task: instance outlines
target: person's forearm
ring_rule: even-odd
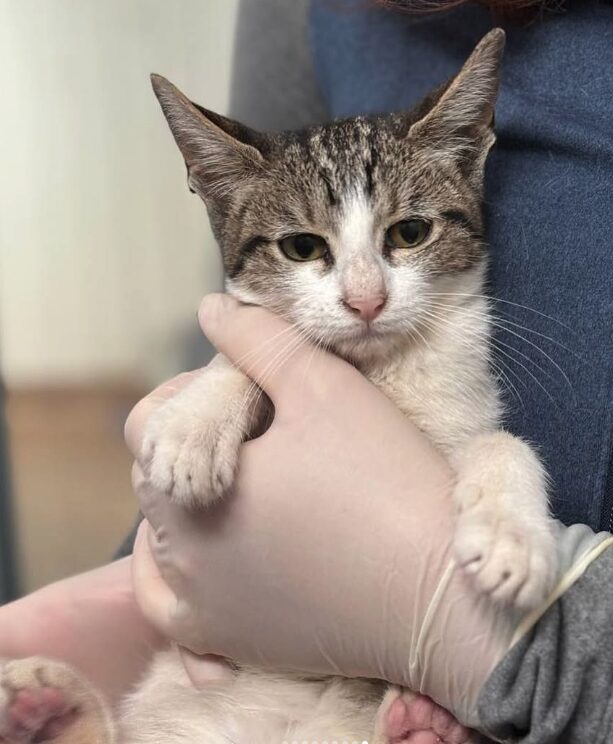
[[[124,559],[103,567],[53,584],[10,604],[0,608],[0,657],[13,658],[40,655],[63,660],[74,665],[113,702],[130,687],[142,673],[150,658],[153,650],[163,644],[163,640],[144,618],[133,597],[131,582],[131,559]]]

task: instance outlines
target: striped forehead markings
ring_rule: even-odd
[[[332,180],[328,172],[324,169],[320,169],[320,176],[323,181],[325,185],[328,198],[328,200],[331,206],[335,206],[338,204],[339,200],[335,192],[332,184]]]

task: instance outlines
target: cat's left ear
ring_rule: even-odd
[[[460,160],[469,170],[469,175],[481,178],[486,156],[495,139],[493,127],[495,105],[498,94],[502,58],[505,42],[505,32],[501,29],[494,29],[481,40],[458,74],[435,99],[434,104],[425,115],[410,127],[409,137],[420,145],[428,148],[436,156]]]
[[[262,151],[266,142],[265,136],[230,119],[203,108],[191,101],[169,81],[161,76],[153,74],[151,78],[152,85],[176,142],[184,157],[188,173],[188,184],[191,190],[199,194],[207,203],[223,201],[238,187],[264,171],[265,161]]]

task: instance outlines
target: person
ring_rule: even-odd
[[[539,618],[519,619],[476,600],[459,571],[448,571],[453,519],[449,503],[450,469],[426,438],[375,388],[351,366],[334,357],[305,347],[265,385],[278,413],[268,433],[244,447],[236,493],[219,508],[196,516],[172,505],[164,494],[153,492],[135,466],[135,485],[154,531],[142,532],[133,562],[139,604],[135,603],[126,559],[92,576],[65,581],[63,606],[52,598],[47,611],[43,592],[14,605],[12,619],[0,616],[0,629],[15,631],[21,619],[29,622],[21,655],[55,649],[89,673],[108,693],[124,691],[162,640],[155,627],[197,652],[228,654],[240,660],[308,670],[380,677],[430,693],[467,724],[477,724],[500,739],[524,741],[607,741],[611,733],[610,708],[612,571],[611,535],[596,535],[584,525],[560,529],[561,581],[555,603]],[[212,343],[237,363],[259,358],[252,352],[273,346],[286,325],[263,309],[243,306],[223,295],[205,301],[200,319]],[[406,710],[399,741],[456,744],[458,731],[440,708],[424,707]],[[145,421],[152,411],[190,379],[186,374],[157,390],[137,406],[126,426],[127,444],[138,454]],[[244,367],[258,380],[265,369],[266,359]],[[158,574],[147,547],[149,539],[164,577]],[[0,636],[2,645],[19,642],[14,633]],[[196,685],[203,670],[194,663]],[[58,623],[58,604],[65,612]],[[311,375],[304,376],[307,358]],[[93,586],[99,602],[91,601]]]
[[[581,344],[579,359],[569,353],[559,362],[571,386],[552,367],[545,378],[521,356],[514,374],[524,376],[524,385],[515,379],[522,402],[510,400],[509,428],[539,443],[553,477],[552,499],[556,512],[566,523],[585,522],[594,528],[609,527],[613,494],[610,471],[611,417],[611,353],[610,338],[612,257],[608,245],[611,216],[610,174],[611,162],[609,92],[612,47],[606,43],[613,15],[607,3],[569,2],[565,13],[535,22],[528,27],[507,25],[508,53],[497,122],[499,142],[488,173],[489,239],[493,247],[492,294],[506,300],[498,306],[502,312],[522,304],[535,309],[513,318],[532,330],[521,334],[538,343],[544,334],[554,338],[556,350]],[[464,7],[433,17],[409,17],[361,3],[352,9],[347,3],[313,2],[310,22],[317,72],[329,116],[401,107],[449,74],[492,20],[483,7]],[[276,55],[275,75],[293,67],[287,60],[305,61],[307,3],[297,2],[292,13],[285,2],[244,3],[239,20],[239,43],[244,59],[237,67],[235,91],[238,96],[250,80],[267,70]],[[260,98],[266,106],[233,111],[248,123],[267,127],[266,118],[275,118],[282,127],[304,124],[298,117],[313,107],[286,93],[282,82],[261,81],[252,87],[252,100]],[[32,597],[0,611],[0,628],[13,629],[39,607]],[[142,628],[143,619],[130,599],[122,627]],[[509,333],[501,339],[531,357],[534,347]],[[249,38],[271,57],[257,65],[249,54]],[[50,649],[33,636],[21,639],[19,656],[33,647]],[[532,327],[547,315],[572,328],[567,337],[562,325]],[[126,564],[121,564],[123,573],[115,591],[125,597],[129,579]],[[12,634],[0,633],[3,639],[0,654],[12,655]],[[122,686],[117,679],[100,679],[111,691]],[[88,594],[83,583],[78,589],[84,614]],[[45,604],[49,615],[58,606],[48,593]],[[84,631],[78,622],[66,625],[67,633]],[[595,632],[593,641],[605,651],[607,643]],[[308,63],[302,75],[313,79]],[[539,386],[521,365],[542,381]],[[290,24],[279,34],[279,22]],[[320,100],[315,117],[324,111]],[[290,90],[312,89],[302,84]],[[125,676],[136,673],[136,664]]]
[[[556,589],[544,605],[525,617],[478,597],[451,557],[454,522],[450,499],[453,477],[448,465],[423,435],[382,394],[345,362],[308,346],[299,349],[275,376],[266,375],[268,355],[287,339],[287,323],[260,308],[248,307],[222,295],[207,298],[201,307],[201,323],[212,344],[256,380],[260,380],[275,407],[275,419],[265,435],[244,445],[234,492],[216,507],[200,513],[187,512],[153,489],[137,463],[134,481],[147,521],[141,530],[133,560],[136,593],[141,607],[154,626],[196,654],[211,653],[266,667],[384,679],[427,694],[468,726],[477,727],[497,740],[529,742],[608,741],[613,733],[610,686],[613,663],[610,647],[612,604],[613,536],[582,525],[557,526],[559,573]],[[402,718],[401,741],[456,743],[448,716],[437,731],[441,711],[427,700],[411,699]],[[127,441],[136,457],[140,456],[143,427],[154,409],[189,379],[184,377],[160,388],[137,406],[126,424]],[[209,683],[195,656],[186,655],[186,667],[196,685]]]

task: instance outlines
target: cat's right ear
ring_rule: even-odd
[[[263,172],[265,161],[259,146],[264,143],[264,136],[232,120],[205,109],[192,102],[178,89],[164,77],[152,73],[151,80],[154,92],[161,106],[175,140],[185,159],[188,175],[188,184],[191,190],[207,201],[223,200],[241,184]]]
[[[411,126],[409,134],[413,141],[429,149],[433,158],[451,159],[461,163],[477,184],[481,181],[486,156],[495,139],[494,130],[494,112],[500,81],[501,63],[505,42],[505,32],[501,29],[493,29],[478,44],[458,74],[445,86],[436,91],[433,104],[426,114]]]

